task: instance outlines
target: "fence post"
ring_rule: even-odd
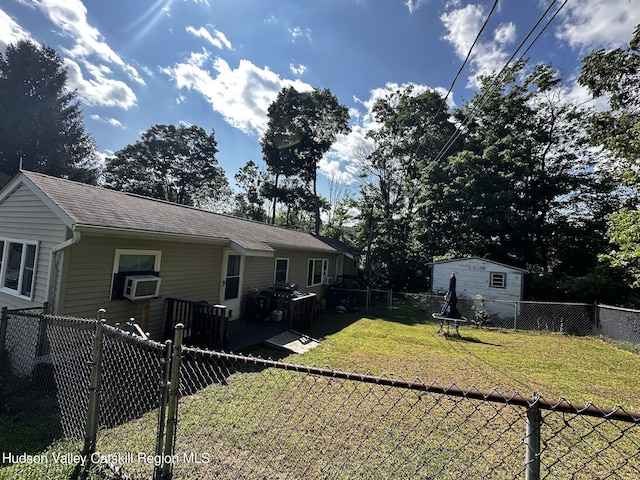
[[[534,400],[527,410],[526,447],[526,480],[540,480],[540,452],[541,436],[540,431],[542,419],[541,413],[538,404],[538,397],[535,393],[531,396]]]
[[[1,308],[0,319],[0,352],[4,351],[7,327],[8,321],[8,309],[5,305]]]
[[[105,309],[98,309],[98,320],[96,324],[96,330],[93,347],[89,392],[88,409],[83,454],[86,455],[93,453],[95,450],[97,438],[99,409],[102,366],[103,336],[103,328],[106,322],[104,318]]]
[[[158,422],[156,444],[156,458],[162,458],[167,406],[168,400],[169,378],[171,370],[172,340],[165,341],[165,349],[163,361],[163,367],[162,378],[160,382],[159,407]],[[162,462],[156,462],[154,469],[154,480],[160,480],[162,477]]]
[[[388,313],[391,314],[393,306],[393,292],[391,288],[388,292],[387,303]]]
[[[365,312],[369,313],[370,307],[371,293],[371,289],[368,285],[366,288],[366,299]]]
[[[172,477],[172,461],[164,461],[172,458],[174,445],[177,420],[177,408],[179,396],[179,387],[182,346],[184,331],[184,325],[180,323],[175,326],[173,352],[171,361],[170,384],[167,411],[167,421],[164,446],[162,457],[162,479],[168,479]]]

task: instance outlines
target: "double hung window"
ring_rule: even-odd
[[[315,286],[322,284],[324,278],[326,278],[328,274],[328,259],[309,259],[308,268],[308,276],[307,285],[308,287]]]
[[[33,298],[38,246],[37,242],[4,239],[0,239],[0,287],[4,292],[27,298],[30,300]]]

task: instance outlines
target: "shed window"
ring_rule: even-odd
[[[283,283],[287,281],[288,277],[288,266],[289,260],[286,258],[277,258],[275,265],[275,274],[274,279],[275,283]]]
[[[506,273],[491,272],[490,275],[490,287],[495,288],[506,288]]]
[[[116,249],[114,258],[111,295],[111,300],[117,300],[124,299],[123,295],[125,278],[129,275],[142,274],[150,274],[159,275],[160,270],[161,250],[142,250]]]
[[[34,285],[38,243],[34,242],[20,241],[4,239],[0,239],[0,280],[2,289],[8,293],[25,297],[31,300],[33,296],[33,287]]]
[[[308,266],[308,277],[307,286],[309,287],[318,285],[322,284],[323,279],[327,277],[328,271],[328,259],[310,259]]]

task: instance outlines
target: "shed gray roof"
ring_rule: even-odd
[[[21,181],[42,198],[70,228],[83,227],[107,228],[128,232],[144,232],[216,240],[227,240],[248,251],[273,252],[276,247],[311,250],[336,254],[336,250],[311,234],[284,228],[241,219],[136,195],[84,184],[32,172],[23,171],[14,181]]]
[[[428,265],[437,265],[449,263],[453,263],[466,261],[471,260],[476,260],[493,264],[497,265],[524,273],[530,273],[525,269],[524,269],[510,265],[487,259],[475,256],[469,257],[463,257],[432,262],[429,262]]]

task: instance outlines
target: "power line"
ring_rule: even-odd
[[[478,109],[484,105],[487,95],[493,91],[509,72],[508,69],[509,65],[518,53],[550,11],[557,2],[557,0],[553,0],[545,10],[514,52],[501,69],[497,75],[495,75],[491,84],[483,93],[475,107],[469,112],[460,125],[456,127],[456,131],[451,136],[433,160],[439,162],[446,154],[460,135],[462,134],[462,129],[473,117]],[[566,4],[569,0],[564,1],[540,31],[518,59],[519,62],[537,41]]]
[[[495,1],[489,13],[485,19],[484,22],[474,40],[462,64],[454,78],[448,90],[430,124],[434,122],[439,114],[446,103],[448,97],[452,92],[454,86],[457,80],[461,74],[469,59],[474,48],[479,40],[498,4],[499,0],[495,0]]]

